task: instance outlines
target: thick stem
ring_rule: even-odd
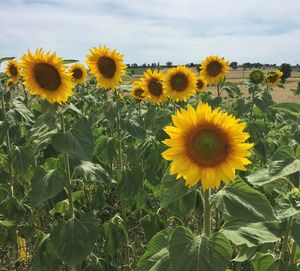
[[[294,240],[292,247],[290,261],[291,264],[294,264],[296,261],[295,257],[296,259],[297,245],[297,244]]]
[[[72,194],[72,180],[70,168],[69,156],[66,154],[64,154],[65,167],[67,178],[67,182],[66,186],[68,197],[69,205],[68,216],[71,218],[75,217],[74,216],[74,210]],[[62,113],[60,113],[60,119],[62,132],[65,133],[65,130],[64,117]]]
[[[288,246],[289,237],[292,219],[291,217],[289,218],[288,219],[286,229],[283,241],[283,243],[281,248],[280,257],[283,261],[284,260],[286,252],[287,252]]]
[[[7,155],[8,159],[9,173],[10,180],[11,196],[14,196],[14,183],[13,170],[10,156],[11,154],[12,149],[11,144],[9,130],[9,128],[8,127],[6,134]],[[6,114],[4,98],[3,93],[1,96],[1,102],[3,117],[4,122],[6,119]]]
[[[209,201],[210,193],[210,189],[207,189],[203,191],[204,197],[204,213],[203,218],[204,230],[204,234],[209,237],[211,233],[211,206]]]

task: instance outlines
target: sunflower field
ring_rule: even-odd
[[[290,91],[281,81],[282,71],[253,69],[242,83],[232,83],[227,79],[230,68],[228,60],[217,56],[208,56],[194,69],[183,65],[166,68],[146,69],[138,76],[124,62],[122,53],[103,46],[91,48],[84,64],[74,60],[66,60],[42,49],[27,52],[19,59],[8,57],[0,59],[0,63],[4,70],[0,75],[1,110],[0,115],[0,270],[60,271],[64,270],[107,271],[293,271],[300,270],[300,107],[296,98],[300,93],[300,83],[293,89],[295,101],[275,102],[273,98],[274,89],[279,87],[282,92]]]

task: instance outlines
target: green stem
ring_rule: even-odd
[[[250,121],[252,121],[253,117],[254,102],[255,92],[254,90],[252,93],[251,100],[250,115]]]
[[[291,264],[294,264],[296,261],[295,257],[296,259],[297,245],[297,244],[294,240],[292,247],[290,261]]]
[[[14,194],[14,181],[12,164],[10,156],[12,150],[10,136],[9,132],[9,128],[8,127],[6,134],[7,155],[8,161],[9,171],[10,181],[11,195],[13,198]],[[4,96],[2,93],[1,98],[1,103],[3,115],[3,119],[5,122],[6,118],[6,112],[5,107]]]
[[[283,261],[284,260],[286,252],[287,252],[288,246],[289,237],[292,219],[291,217],[289,218],[288,219],[286,229],[283,241],[283,243],[281,248],[280,257]]]
[[[176,103],[177,102],[173,101],[173,112],[175,115],[176,111]]]
[[[210,189],[207,189],[203,191],[204,197],[204,217],[203,215],[204,220],[203,225],[204,223],[204,231],[205,235],[209,237],[211,233],[211,206],[209,201],[210,193],[211,192]]]
[[[66,154],[64,154],[65,167],[67,178],[67,182],[66,186],[68,197],[69,205],[68,216],[71,218],[75,217],[74,216],[74,210],[72,194],[72,180],[70,168],[69,156]],[[65,130],[64,117],[62,113],[60,113],[60,119],[62,132],[65,133]]]
[[[217,87],[217,95],[219,98],[221,94],[220,91],[220,86],[218,82]]]

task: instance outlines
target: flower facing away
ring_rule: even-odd
[[[277,71],[272,71],[268,73],[266,79],[267,79],[267,83],[271,86],[274,86],[278,84],[283,74],[284,73],[279,70],[275,70]]]
[[[196,87],[196,78],[195,74],[186,67],[184,66],[180,66],[173,68],[169,69],[165,76],[164,80],[166,85],[166,89],[168,97],[176,101],[182,100],[186,100],[195,93]]]
[[[208,84],[202,76],[198,76],[197,79],[196,88],[197,86],[197,92],[201,93],[202,92],[207,88]]]
[[[135,81],[131,84],[133,84],[133,86],[130,91],[131,96],[136,99],[139,100],[143,100],[144,98],[144,90],[142,85],[142,81]]]
[[[156,103],[158,104],[166,100],[167,96],[166,97],[166,92],[165,85],[163,81],[163,76],[160,71],[156,70],[152,72],[149,68],[144,74],[144,76],[142,86],[145,92],[144,91],[145,98],[150,100],[152,103]]]
[[[73,85],[70,74],[66,72],[66,67],[64,66],[61,58],[57,58],[56,53],[46,53],[41,49],[37,49],[35,53],[31,53],[30,51],[22,56],[21,68],[23,69],[22,74],[24,81],[25,86],[28,88],[30,94],[37,95],[51,103],[59,103],[66,102],[68,98],[72,95],[72,91]]]
[[[245,166],[251,163],[247,157],[251,155],[249,150],[254,144],[244,142],[249,138],[249,134],[243,131],[247,127],[245,123],[241,122],[233,116],[226,113],[222,113],[219,109],[212,109],[208,104],[199,104],[195,110],[191,105],[186,106],[188,110],[182,109],[172,116],[173,126],[168,126],[164,129],[170,138],[162,142],[169,147],[162,155],[164,159],[172,161],[170,171],[171,174],[177,174],[177,179],[181,177],[185,179],[186,186],[191,187],[201,182],[203,189],[214,188],[219,188],[221,180],[227,184],[235,179],[236,170],[246,170]]]
[[[254,84],[258,84],[263,82],[264,80],[264,76],[263,72],[259,69],[256,69],[252,71],[251,72],[249,75],[250,82]]]
[[[20,75],[20,70],[19,63],[15,60],[10,60],[9,62],[8,60],[5,71],[7,76],[11,79],[13,83],[17,83],[19,81]]]
[[[206,80],[208,84],[216,84],[223,80],[229,71],[229,63],[227,60],[223,59],[218,56],[209,56],[201,63],[201,67],[200,75]]]
[[[73,64],[69,69],[70,74],[71,73],[72,78],[75,83],[79,84],[84,82],[86,78],[87,74],[87,72],[85,68],[82,64],[76,63],[77,64]]]
[[[97,79],[99,87],[107,90],[111,89],[115,89],[119,86],[122,81],[122,77],[125,73],[126,69],[126,65],[123,62],[123,55],[119,53],[115,50],[110,50],[105,46],[103,47],[101,46],[97,48],[95,47],[90,50],[90,55],[87,56],[86,62],[92,73]]]

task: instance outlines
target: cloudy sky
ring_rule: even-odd
[[[126,63],[135,63],[139,64],[157,62],[164,63],[168,61],[178,64],[184,64],[190,62],[198,63],[206,56],[210,54],[217,54],[226,58],[231,61],[248,62],[275,63],[279,64],[286,62],[293,64],[300,63],[300,0],[155,0],[6,0],[0,0],[0,57],[9,56],[20,57],[27,49],[34,50],[38,47],[43,47],[47,50],[56,51],[59,56],[83,60],[91,47],[104,44],[119,51],[124,54]]]

